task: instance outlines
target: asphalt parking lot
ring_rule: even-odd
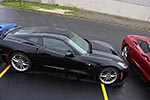
[[[93,82],[87,82],[83,80],[78,80],[75,78],[66,78],[65,75],[53,75],[50,73],[46,74],[41,72],[36,71],[28,73],[18,73],[14,72],[6,65],[0,62],[0,89],[0,100],[50,100],[48,99],[55,100],[104,100],[103,90],[101,87],[101,85]],[[86,38],[94,40],[99,40],[107,42],[113,46],[116,50],[120,52],[120,48],[123,37],[129,34],[135,34],[147,36],[150,36],[150,33],[142,31],[119,27],[107,25],[100,23],[96,23],[94,22],[81,20],[73,18],[69,18],[62,16],[58,16],[54,14],[40,14],[42,13],[24,11],[0,6],[0,21],[13,22],[17,23],[17,25],[26,26],[38,26],[45,25],[47,26],[52,25],[56,25],[56,26],[68,28],[80,35]],[[139,74],[135,69],[134,66],[130,67],[129,74],[122,87],[117,87],[105,86],[108,97],[109,100],[150,100],[150,94],[149,96],[150,91],[148,86],[143,82],[143,80]]]

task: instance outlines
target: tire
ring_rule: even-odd
[[[122,57],[126,58],[126,60],[129,56],[129,53],[130,49],[128,45],[125,45],[122,49],[121,53]]]
[[[31,59],[30,61],[29,57],[27,57],[24,53],[16,52],[17,53],[13,53],[10,58],[10,62],[12,66],[13,70],[17,71],[18,72],[24,72],[29,70],[30,69],[32,64],[31,63]]]
[[[98,75],[98,81],[99,81],[104,84],[109,85],[113,84],[118,80],[119,76],[119,72],[116,68],[112,67],[108,67],[101,69],[100,73]]]

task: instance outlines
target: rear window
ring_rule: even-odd
[[[34,32],[34,30],[38,29],[36,27],[34,28],[27,28],[19,29],[16,33],[15,31],[14,35],[27,35],[35,33]]]
[[[10,34],[17,35],[29,35],[37,33],[43,34],[41,33],[48,33],[52,31],[53,30],[49,27],[48,27],[44,26],[46,27],[43,26],[39,27],[27,27],[19,29],[16,31]]]

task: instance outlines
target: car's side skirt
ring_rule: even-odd
[[[42,66],[54,69],[63,71],[64,70],[70,72],[84,75],[88,75],[89,74],[85,72],[80,70],[72,69],[68,69],[60,67],[55,66],[43,65]]]

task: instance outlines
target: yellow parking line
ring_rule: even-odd
[[[11,65],[9,65],[0,73],[0,77],[1,79],[3,75],[10,69]]]
[[[103,94],[104,100],[109,100],[108,97],[106,89],[104,84],[101,83],[101,86]]]

